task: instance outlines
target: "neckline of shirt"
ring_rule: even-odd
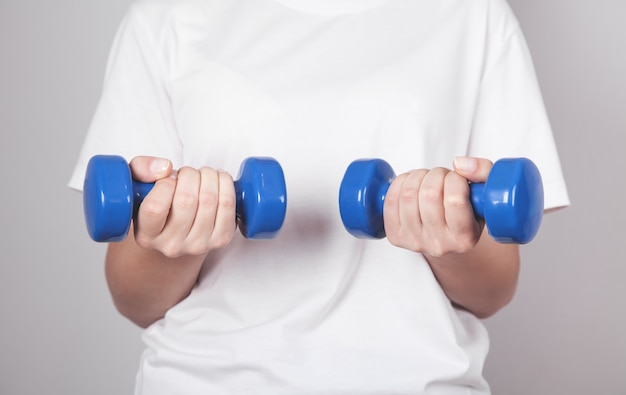
[[[375,8],[387,2],[389,0],[274,0],[277,2],[288,7],[299,11],[317,14],[332,15],[346,14],[362,12]]]

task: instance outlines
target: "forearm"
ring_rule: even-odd
[[[166,311],[188,296],[197,280],[205,255],[195,256],[188,255],[173,259],[167,257],[155,250],[146,249],[135,244],[132,229],[128,237],[122,242],[109,244],[105,265],[107,282],[115,305],[120,313],[139,326],[144,328],[163,317]]]
[[[492,240],[485,229],[480,240],[476,246],[468,252],[460,254],[452,253],[439,257],[425,255],[435,275],[443,290],[453,303],[471,312],[480,318],[485,318],[494,314],[512,300],[517,286],[520,262],[519,246],[511,244],[499,244]]]

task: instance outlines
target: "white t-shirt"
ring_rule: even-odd
[[[338,211],[338,188],[347,165],[356,158],[379,157],[389,161],[398,174],[415,168],[450,167],[454,156],[467,155],[491,158],[527,156],[537,164],[543,176],[546,208],[569,204],[555,146],[526,45],[515,19],[504,0],[213,0],[148,0],[133,4],[119,31],[111,53],[101,100],[69,185],[80,190],[88,158],[96,154],[152,155],[170,158],[176,166],[210,166],[236,173],[241,161],[248,156],[273,156],[283,165],[288,189],[288,212],[282,231],[275,240],[249,241],[237,234],[229,247],[210,253],[192,294],[144,332],[146,347],[137,377],[136,394],[485,394],[490,392],[481,372],[488,349],[488,336],[481,322],[471,314],[454,308],[439,286],[423,256],[392,246],[385,240],[359,240],[345,232]]]

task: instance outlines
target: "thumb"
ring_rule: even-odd
[[[134,158],[133,158],[129,164],[132,176],[135,180],[146,183],[153,182],[171,175],[172,173],[172,162],[163,158],[144,156],[139,156]]]
[[[464,177],[470,182],[481,183],[485,183],[494,164],[488,159],[469,157],[458,157],[454,159],[453,165],[455,172]]]

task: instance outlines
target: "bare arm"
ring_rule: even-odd
[[[471,312],[480,318],[486,318],[494,314],[511,301],[516,290],[520,264],[519,249],[518,245],[504,244],[498,244],[489,236],[485,230],[478,244],[470,250],[464,253],[451,253],[438,257],[425,255],[435,276],[446,294],[454,303]]]
[[[137,245],[132,230],[128,238],[118,243],[111,243],[108,248],[105,264],[107,282],[115,305],[120,313],[139,326],[144,328],[163,317],[166,311],[184,299],[190,292],[197,280],[205,255],[187,256],[176,258],[169,258],[155,250],[147,249]]]
[[[385,199],[384,220],[388,240],[394,245],[421,253],[425,256],[442,288],[451,301],[481,318],[492,315],[509,302],[513,297],[517,284],[520,262],[519,249],[516,245],[500,244],[491,239],[484,228],[484,224],[476,220],[469,198],[468,180],[474,182],[485,182],[493,163],[485,159],[465,158],[455,161],[455,171],[442,168],[427,170],[417,170],[398,176],[391,185]]]
[[[134,179],[145,182],[156,182],[154,187],[141,204],[136,222],[129,235],[124,241],[109,244],[106,259],[106,277],[113,300],[120,313],[141,327],[146,327],[164,316],[165,312],[188,295],[196,282],[204,260],[208,253],[229,243],[235,230],[235,193],[232,179],[228,174],[205,168],[200,169],[182,168],[172,177],[171,163],[155,168],[153,158],[139,157],[130,162]]]

